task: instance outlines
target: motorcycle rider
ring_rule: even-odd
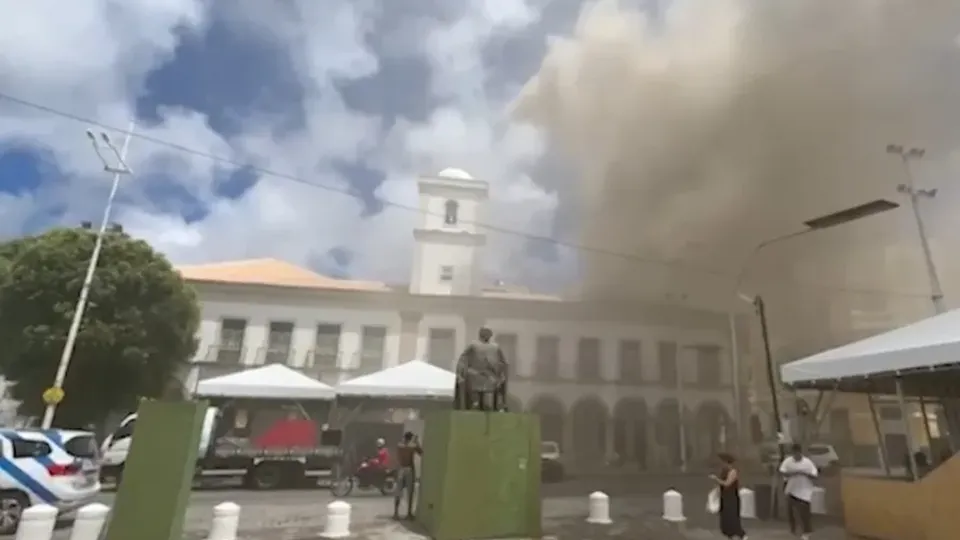
[[[409,521],[414,519],[413,507],[415,495],[416,473],[415,456],[422,456],[423,450],[414,434],[408,431],[404,435],[397,448],[398,467],[397,474],[397,484],[394,499],[394,512],[393,519],[400,520],[399,509],[404,490],[407,492],[407,512],[406,517]]]
[[[366,467],[361,468],[358,474],[358,480],[361,486],[368,486],[376,484],[383,480],[391,467],[390,460],[390,454],[387,448],[386,441],[382,438],[377,438],[376,443],[377,452],[375,456],[366,461]]]
[[[377,448],[377,454],[373,462],[383,471],[389,470],[390,466],[390,453],[386,446],[386,441],[382,438],[378,438],[376,442]]]

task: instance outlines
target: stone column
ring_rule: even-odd
[[[616,426],[612,416],[608,416],[605,423],[606,424],[605,435],[605,452],[606,456],[610,456],[616,451],[615,444],[615,428]],[[623,458],[626,456],[621,456],[619,457]]]
[[[574,432],[574,428],[572,420],[572,416],[568,413],[563,420],[563,432],[562,451],[563,455],[567,457],[566,462],[575,469],[577,468],[577,462],[574,445],[575,436]]]
[[[401,364],[415,359],[417,352],[417,342],[419,338],[420,328],[422,317],[422,313],[416,312],[400,312],[401,319],[399,343],[399,363]]]
[[[661,445],[657,438],[657,431],[656,427],[659,421],[658,416],[650,415],[645,425],[647,440],[647,461],[646,465],[649,470],[653,470],[661,468],[664,464],[662,458]]]

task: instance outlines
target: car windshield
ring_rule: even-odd
[[[550,453],[559,453],[559,448],[556,442],[541,442],[541,453],[545,454]]]

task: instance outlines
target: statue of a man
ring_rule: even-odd
[[[478,335],[478,340],[468,345],[459,358],[456,371],[457,379],[457,386],[455,394],[455,408],[470,410],[474,409],[485,410],[505,410],[508,369],[507,360],[498,344],[492,341],[493,333],[489,328],[481,328]]]

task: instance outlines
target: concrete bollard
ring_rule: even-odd
[[[210,531],[207,540],[236,540],[239,524],[239,519],[241,510],[240,506],[232,502],[223,502],[214,507],[213,512],[213,519]]]
[[[51,540],[56,523],[58,512],[54,506],[40,504],[26,509],[22,512],[19,526],[14,540]]]
[[[823,515],[827,514],[826,495],[826,490],[821,487],[814,487],[810,504],[811,513],[815,515]]]
[[[676,523],[681,523],[686,521],[683,509],[683,495],[674,490],[668,490],[663,495],[663,514],[662,518],[666,521]]]
[[[342,501],[335,501],[327,504],[327,517],[324,530],[320,537],[330,539],[350,537],[351,505]]]
[[[98,540],[105,524],[110,510],[108,506],[98,503],[92,503],[81,508],[77,511],[70,538],[70,540]]]
[[[740,499],[741,509],[740,513],[742,518],[749,519],[756,519],[756,509],[755,492],[745,487],[740,489],[738,493]]]
[[[592,524],[600,524],[604,525],[613,523],[610,517],[609,497],[604,493],[598,491],[589,495],[589,514],[586,522]]]

